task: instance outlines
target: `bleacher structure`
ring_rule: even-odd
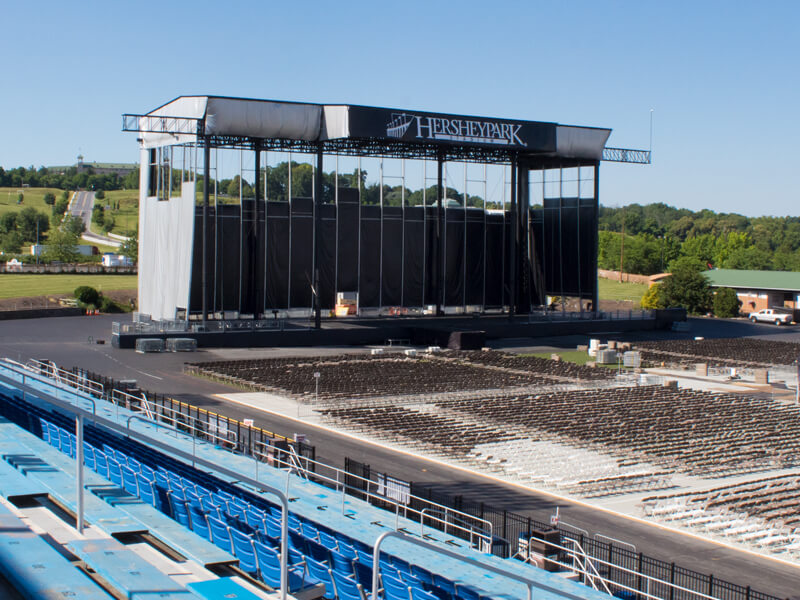
[[[579,548],[560,546],[557,541],[531,538],[568,559],[548,558],[543,570],[527,561],[494,556],[486,551],[493,538],[490,525],[467,521],[454,510],[439,512],[444,528],[423,527],[408,511],[408,497],[382,492],[388,511],[352,495],[342,472],[320,465],[312,472],[307,461],[291,460],[286,452],[267,452],[253,456],[237,454],[157,421],[149,414],[106,403],[95,384],[52,366],[46,370],[6,360],[0,362],[0,529],[0,584],[23,598],[264,598],[291,595],[302,600],[321,597],[331,600],[483,600],[494,598],[598,600],[612,593],[620,597],[714,599],[707,595],[656,580],[651,587],[667,590],[658,596],[604,579],[602,561],[586,558]],[[425,520],[436,521],[433,511]]]

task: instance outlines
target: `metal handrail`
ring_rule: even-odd
[[[594,576],[590,576],[590,581],[594,589],[598,589],[594,582],[597,577],[605,590],[609,595],[613,595],[602,576],[600,574],[594,565],[592,559],[579,543],[578,541],[571,538],[566,538],[566,541],[570,542],[575,545],[576,549],[578,550],[585,560],[585,562],[581,560],[581,564],[588,565],[594,573]],[[583,571],[588,574],[585,565]],[[578,557],[574,555],[573,560]]]
[[[281,600],[287,600],[288,579],[288,497],[282,491],[267,484],[257,481],[238,471],[211,461],[193,456],[184,451],[144,434],[123,426],[112,420],[101,416],[97,416],[76,405],[31,387],[27,384],[21,384],[13,378],[0,373],[0,380],[22,388],[51,404],[55,405],[72,414],[78,419],[91,414],[103,427],[136,440],[152,448],[200,465],[211,471],[215,471],[260,490],[277,496],[282,506],[281,539]],[[27,373],[21,373],[6,363],[7,370],[24,377]],[[79,493],[78,510],[82,513],[82,504]],[[82,523],[84,515],[78,514],[77,519],[78,523]],[[75,443],[82,448],[82,439],[80,444]],[[131,416],[141,419],[139,415]]]
[[[556,588],[541,582],[536,582],[516,573],[462,555],[439,546],[396,531],[389,531],[380,535],[374,544],[373,557],[373,575],[371,600],[378,600],[380,567],[380,547],[384,540],[391,537],[399,538],[406,542],[425,548],[469,564],[483,570],[488,571],[524,584],[527,588],[527,600],[533,600],[533,589],[536,588],[540,590],[552,593],[558,597],[573,600],[583,600],[584,595],[574,594],[561,588]]]
[[[470,544],[477,537],[490,546],[493,538],[493,526],[490,521],[428,500],[409,493],[409,498],[426,503],[432,508],[440,510],[445,513],[461,517],[463,522],[467,523],[471,521],[487,525],[484,529],[472,526],[468,527],[449,522],[450,526],[469,535]],[[336,479],[322,474],[318,470],[312,471],[315,478],[324,480],[335,484],[337,491],[341,485],[343,498],[347,488],[344,482],[344,477],[354,478],[365,482],[369,485],[378,485],[375,481],[309,458],[303,457],[302,459],[306,464],[314,464],[332,470],[336,475]],[[386,496],[370,492],[369,489],[358,490],[371,498],[377,499],[394,506],[396,511],[403,510],[405,514],[409,512],[421,515],[421,511]],[[271,460],[286,468],[292,468],[293,464],[274,455]],[[268,458],[266,455],[253,451],[254,457]],[[268,444],[258,443],[259,445],[268,446]]]
[[[652,582],[686,593],[705,600],[719,600],[719,598],[678,585],[610,562],[595,556],[590,558],[594,563],[601,564],[614,570],[624,572],[637,577],[647,580],[648,586]],[[648,592],[641,591],[619,582],[614,581],[601,575],[597,575],[601,580],[612,586],[636,593],[640,596],[655,600],[664,600],[664,598],[652,595]],[[567,553],[573,558],[577,551],[562,545],[531,535],[529,538],[535,540]],[[576,570],[574,567],[556,560],[547,559],[571,570]],[[577,571],[585,576],[590,577],[595,577],[595,575],[584,571]],[[571,538],[565,538],[568,540],[574,542]]]

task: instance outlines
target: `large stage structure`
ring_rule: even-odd
[[[124,114],[123,130],[138,132],[141,155],[139,230],[139,310],[155,320],[208,321],[226,319],[271,319],[277,315],[314,314],[317,327],[341,297],[355,304],[358,315],[522,313],[549,303],[554,297],[578,299],[580,311],[597,311],[597,234],[600,161],[649,162],[649,152],[605,148],[610,129],[349,105],[327,105],[207,96],[180,97],[146,114]],[[399,200],[387,201],[382,161],[409,161],[421,162],[424,172],[421,198],[411,199],[403,180]],[[239,169],[239,194],[220,194],[219,153],[232,151],[253,158],[249,185]],[[463,166],[463,194],[452,192],[445,172],[451,163],[483,164],[483,198],[469,195],[468,166]],[[380,160],[379,197],[367,199],[361,157]],[[311,194],[300,195],[292,188],[297,179],[295,155],[311,156]],[[503,168],[503,187],[508,190],[501,203],[487,201],[486,168]],[[278,181],[267,160],[272,152],[288,155],[285,178]],[[338,173],[339,157],[358,157],[355,173]],[[324,173],[324,158],[337,160],[334,173]]]

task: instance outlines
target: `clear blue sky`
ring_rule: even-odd
[[[143,113],[179,95],[204,94],[386,106],[608,127],[614,129],[608,145],[645,149],[649,143],[649,109],[655,109],[654,165],[646,166],[603,164],[600,201],[608,206],[654,202],[756,215],[799,214],[800,111],[800,2],[504,2],[313,2],[231,2],[8,2],[3,9],[4,32],[0,39],[3,62],[0,101],[0,166],[72,164],[80,151],[87,161],[137,161],[135,135],[120,132],[122,112]]]

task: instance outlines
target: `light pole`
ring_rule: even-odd
[[[319,371],[315,371],[313,375],[315,379],[315,403],[314,401],[315,406],[318,405],[319,382],[319,381],[321,374]]]

